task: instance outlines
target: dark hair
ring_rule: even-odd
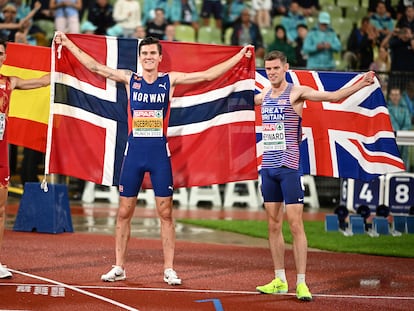
[[[278,59],[283,63],[287,63],[287,58],[283,52],[279,51],[271,51],[264,57],[264,61],[270,61]]]
[[[155,38],[150,36],[151,37],[147,37],[142,40],[141,41],[139,45],[138,52],[139,56],[141,54],[141,50],[142,46],[149,45],[153,45],[153,44],[157,45],[158,51],[161,56],[162,54],[162,47],[159,39]]]
[[[279,32],[278,31],[278,30],[282,30],[284,34],[282,39],[284,40],[282,41],[287,41],[287,35],[285,27],[279,24],[277,25],[276,25],[274,29],[275,33]]]

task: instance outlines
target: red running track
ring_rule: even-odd
[[[309,252],[307,280],[315,300],[309,303],[298,301],[294,294],[295,275],[292,252],[287,250],[286,267],[290,289],[287,295],[265,295],[256,293],[255,287],[271,280],[273,273],[269,250],[265,247],[237,246],[177,241],[175,267],[183,281],[183,286],[170,287],[162,281],[162,257],[160,239],[130,239],[128,261],[126,265],[127,281],[103,284],[100,280],[100,275],[109,269],[114,260],[114,238],[110,236],[75,233],[51,234],[18,232],[7,230],[1,256],[3,263],[13,270],[13,279],[0,280],[0,310],[79,310],[98,311],[112,310],[179,311],[286,310],[414,310],[414,286],[413,259],[345,254],[313,251]]]

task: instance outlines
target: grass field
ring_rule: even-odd
[[[405,234],[395,237],[391,235],[381,235],[378,237],[372,237],[367,234],[363,234],[350,236],[346,236],[339,232],[325,232],[325,225],[323,221],[305,221],[304,224],[308,240],[309,247],[327,251],[342,252],[387,256],[414,258],[414,234]],[[178,222],[219,230],[233,232],[259,238],[267,239],[268,235],[267,230],[267,221],[245,220],[211,220],[189,219],[179,219]],[[292,237],[287,223],[285,222],[283,228],[284,237],[287,243],[292,243]]]

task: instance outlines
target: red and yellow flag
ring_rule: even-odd
[[[45,152],[50,103],[50,85],[48,87],[30,90],[13,90],[11,99],[8,123],[8,135],[9,143],[30,148],[38,151]],[[28,79],[40,77],[49,72],[51,67],[51,53],[50,48],[13,43],[8,43],[6,52],[7,56],[6,60],[0,70],[1,74],[9,76],[16,76],[24,79]]]

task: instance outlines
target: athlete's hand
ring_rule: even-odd
[[[251,58],[252,54],[252,49],[254,49],[254,46],[252,45],[247,45],[243,47],[239,53],[240,53],[246,57],[249,58]]]
[[[375,80],[375,73],[372,71],[367,72],[364,76],[363,81],[364,84],[369,85],[373,84]]]
[[[65,46],[66,44],[69,40],[66,35],[62,32],[60,31],[56,31],[55,33],[54,40],[56,45],[61,45]]]

